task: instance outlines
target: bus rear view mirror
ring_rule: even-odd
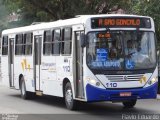
[[[86,45],[85,38],[85,34],[83,33],[82,32],[80,37],[81,39],[81,47],[85,47]]]

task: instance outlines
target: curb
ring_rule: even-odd
[[[0,79],[0,87],[1,85],[2,87],[3,83]]]
[[[160,94],[157,94],[157,100],[160,100]]]

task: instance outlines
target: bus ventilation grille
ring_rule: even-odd
[[[130,81],[138,81],[142,78],[143,74],[136,74],[134,75],[108,75],[106,76],[108,80],[112,81],[113,82],[117,82]]]

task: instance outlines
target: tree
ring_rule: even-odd
[[[160,16],[159,12],[160,10],[160,6],[158,6],[160,0],[66,0],[17,0],[3,0],[4,5],[8,8],[9,13],[11,13],[16,12],[16,13],[21,15],[21,19],[22,20],[18,21],[18,26],[28,25],[32,23],[33,22],[41,22],[52,21],[60,19],[65,19],[74,17],[75,15],[88,14],[101,14],[116,13],[112,11],[118,11],[116,10],[122,9],[127,13],[132,14],[136,14],[150,16],[154,19],[155,22],[158,39],[160,39]]]
[[[136,14],[138,14],[146,16],[150,16],[154,19],[156,31],[156,35],[158,40],[159,45],[160,43],[160,13],[159,15],[160,8],[159,4],[160,0],[140,0],[136,2],[135,2],[133,7],[132,8],[133,12],[131,13]]]
[[[106,13],[110,12],[112,7],[117,4],[117,0],[78,0],[80,1],[74,0],[32,0],[3,0],[3,2],[7,7],[10,12],[10,13],[14,12],[18,12],[16,13],[21,14],[22,20],[24,19],[27,20],[29,19],[34,22],[35,21],[51,21],[60,19],[64,19],[73,17],[76,15],[85,14],[89,14]],[[122,6],[125,4],[125,0],[122,0],[118,2],[118,4]]]
[[[0,12],[1,10],[0,15],[0,19],[1,17],[0,22],[0,32],[4,29],[6,29],[8,24],[7,21],[7,15],[8,13],[5,7],[0,0]]]

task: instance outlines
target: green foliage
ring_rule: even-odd
[[[4,5],[6,6],[8,11],[7,13],[11,13],[16,12],[16,13],[21,15],[21,21],[18,21],[17,24],[13,22],[8,25],[12,26],[16,25],[21,26],[30,24],[33,22],[41,22],[52,21],[60,19],[64,19],[74,17],[75,15],[86,14],[95,14],[108,13],[116,8],[121,8],[126,11],[126,13],[132,14],[136,14],[150,16],[154,19],[155,23],[157,36],[160,41],[160,13],[159,15],[160,7],[160,0],[2,0]],[[0,24],[0,25],[4,23],[1,19]],[[7,26],[6,22],[4,26]],[[2,9],[1,5],[0,9]]]
[[[160,0],[141,0],[137,2],[136,2],[133,8],[132,8],[134,12],[133,13],[142,15],[147,16],[149,16],[153,18],[155,23],[156,33],[156,35],[158,39],[158,43],[160,44],[160,12],[159,14],[160,10],[160,4],[159,6]]]
[[[6,18],[7,20],[7,16],[8,12],[7,12],[5,7],[2,3],[2,1],[0,1],[0,12],[1,10],[0,15],[0,19],[1,17],[0,22],[0,32],[4,29],[6,29],[8,24]]]
[[[68,1],[64,0],[3,0],[3,3],[7,6],[8,10],[10,13],[14,12],[18,13],[22,15],[22,19],[27,19],[25,18],[32,19],[32,21],[51,21],[59,19],[64,19],[74,17],[75,15],[86,14],[91,14],[104,13],[109,12],[111,8],[115,5],[117,5],[124,6],[124,5],[126,1],[124,0],[117,2],[117,0],[66,0]],[[128,6],[125,5],[124,9],[126,9]]]

